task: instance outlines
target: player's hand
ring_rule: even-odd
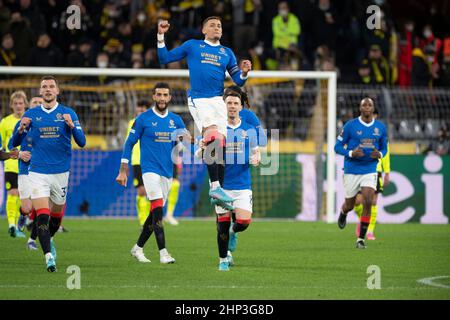
[[[28,151],[19,151],[18,154],[18,158],[25,162],[29,162],[31,158],[31,153]]]
[[[259,150],[256,150],[250,157],[250,164],[254,166],[258,166],[260,164],[261,160],[261,155]]]
[[[371,153],[370,156],[372,158],[377,159],[381,158],[381,153],[375,148],[374,148]]]
[[[362,149],[358,147],[356,148],[352,151],[352,157],[355,158],[363,157],[364,155],[364,153]]]
[[[20,153],[18,149],[17,148],[13,148],[15,149],[10,150],[9,155],[11,159],[18,159],[19,157],[19,153]]]
[[[243,74],[243,76],[247,76],[247,73],[252,70],[252,64],[250,60],[243,60],[241,63],[241,64],[240,68]]]
[[[389,173],[385,173],[384,176],[384,178],[383,185],[386,186],[390,184],[390,175]]]
[[[161,20],[158,24],[158,34],[164,34],[169,30],[170,26],[169,22],[166,20]]]
[[[23,117],[20,122],[20,125],[18,129],[19,134],[22,134],[27,127],[31,124],[31,118],[25,117]]]
[[[65,123],[71,128],[69,129],[73,129],[75,126],[71,118],[70,114],[63,114],[63,119],[64,117]]]
[[[121,164],[118,176],[116,177],[116,181],[118,184],[124,186],[125,188],[127,184],[127,180],[129,172],[128,164],[126,163],[121,163]]]

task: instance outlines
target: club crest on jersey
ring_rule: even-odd
[[[176,127],[173,120],[171,118],[169,121],[169,128],[176,128]]]
[[[225,55],[226,55],[226,52],[224,47],[222,47],[219,49],[219,53]]]
[[[380,135],[379,130],[376,126],[374,129],[373,135],[375,136],[379,136]]]
[[[60,113],[56,114],[56,116],[57,120],[54,121],[64,121],[63,115]]]

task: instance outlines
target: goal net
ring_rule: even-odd
[[[332,72],[297,72],[253,71],[244,88],[248,94],[252,110],[259,118],[268,135],[268,145],[262,149],[262,165],[252,169],[253,195],[254,217],[289,218],[306,221],[325,220],[332,223],[335,216],[335,161],[333,149],[336,136],[336,74]],[[170,110],[180,115],[192,133],[194,125],[187,107],[187,91],[189,87],[188,70],[101,69],[84,68],[0,67],[0,98],[2,118],[10,113],[9,100],[11,93],[17,90],[24,90],[29,98],[38,95],[40,77],[45,74],[55,75],[60,82],[61,93],[58,100],[76,111],[87,136],[87,146],[82,150],[75,150],[73,154],[67,210],[67,215],[112,216],[136,216],[135,202],[136,192],[131,182],[126,190],[114,182],[120,162],[121,151],[126,135],[128,123],[134,116],[134,108],[139,100],[145,99],[151,102],[152,89],[157,82],[164,81],[170,83],[172,98]],[[203,164],[183,164],[180,180],[180,194],[174,216],[196,217],[213,215],[207,194],[208,184],[206,168]],[[232,85],[228,79],[225,86]]]

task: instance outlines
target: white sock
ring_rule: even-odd
[[[220,258],[219,261],[220,263],[224,262],[228,262],[228,259],[226,258]]]
[[[231,251],[229,249],[227,252],[227,255],[231,255]]]
[[[139,249],[143,249],[144,248],[140,247],[136,244],[135,244],[133,249],[135,250]]]
[[[17,227],[13,224],[9,224],[9,228],[13,227]]]
[[[33,243],[36,241],[34,239],[30,238],[28,239],[28,243]]]
[[[52,254],[49,252],[50,253],[46,253],[45,256],[46,261],[47,261],[51,258],[53,258]]]
[[[220,187],[220,183],[219,181],[215,181],[211,183],[211,189],[215,189],[219,187]]]
[[[168,255],[168,252],[166,248],[161,249],[159,252],[161,257],[162,256]]]
[[[362,241],[364,242],[364,239],[363,238],[359,238],[358,237],[357,242]]]

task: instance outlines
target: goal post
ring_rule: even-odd
[[[167,79],[182,79],[182,87],[188,89],[189,70],[161,69],[136,69],[114,68],[82,68],[50,67],[0,67],[0,95],[2,106],[2,113],[5,114],[5,103],[9,97],[8,92],[21,89],[20,84],[25,82],[20,80],[15,82],[18,86],[14,88],[3,85],[9,80],[19,75],[19,79],[34,79],[34,90],[29,84],[29,90],[36,92],[39,76],[50,74],[56,76],[89,78],[108,77],[126,79],[141,79],[138,85],[127,87],[125,95],[129,95],[135,100],[142,93],[138,90],[144,89],[149,90],[149,86],[144,83],[150,79],[153,81]],[[258,84],[265,83],[269,84],[258,89],[249,91],[250,98],[258,90],[264,94],[267,88],[275,88],[280,79],[295,81],[317,80],[317,87],[321,97],[322,93],[320,82],[326,81],[326,87],[322,89],[326,94],[326,109],[326,121],[324,121],[326,133],[326,189],[325,219],[329,224],[335,221],[336,208],[335,199],[335,179],[336,169],[334,147],[336,136],[336,102],[337,80],[336,72],[306,71],[251,71],[247,87],[253,82]],[[120,112],[116,114],[111,110],[109,117],[122,117],[130,113],[129,109],[125,114]],[[298,128],[294,128],[293,133],[288,130],[287,136],[299,139],[295,133]],[[105,99],[117,99],[117,93],[111,92]],[[96,88],[96,92],[109,91],[101,86]],[[70,89],[78,92],[89,91],[89,89],[74,89]],[[304,122],[295,122],[309,125],[307,117]],[[317,187],[321,193],[323,188],[319,183]],[[91,103],[91,98],[85,98],[87,104]],[[273,126],[266,129],[278,129]],[[294,105],[287,108],[296,109]],[[130,97],[126,96],[121,98],[127,99]],[[277,102],[275,97],[275,108]],[[325,134],[318,132],[314,134]],[[289,117],[288,113],[285,117]]]

